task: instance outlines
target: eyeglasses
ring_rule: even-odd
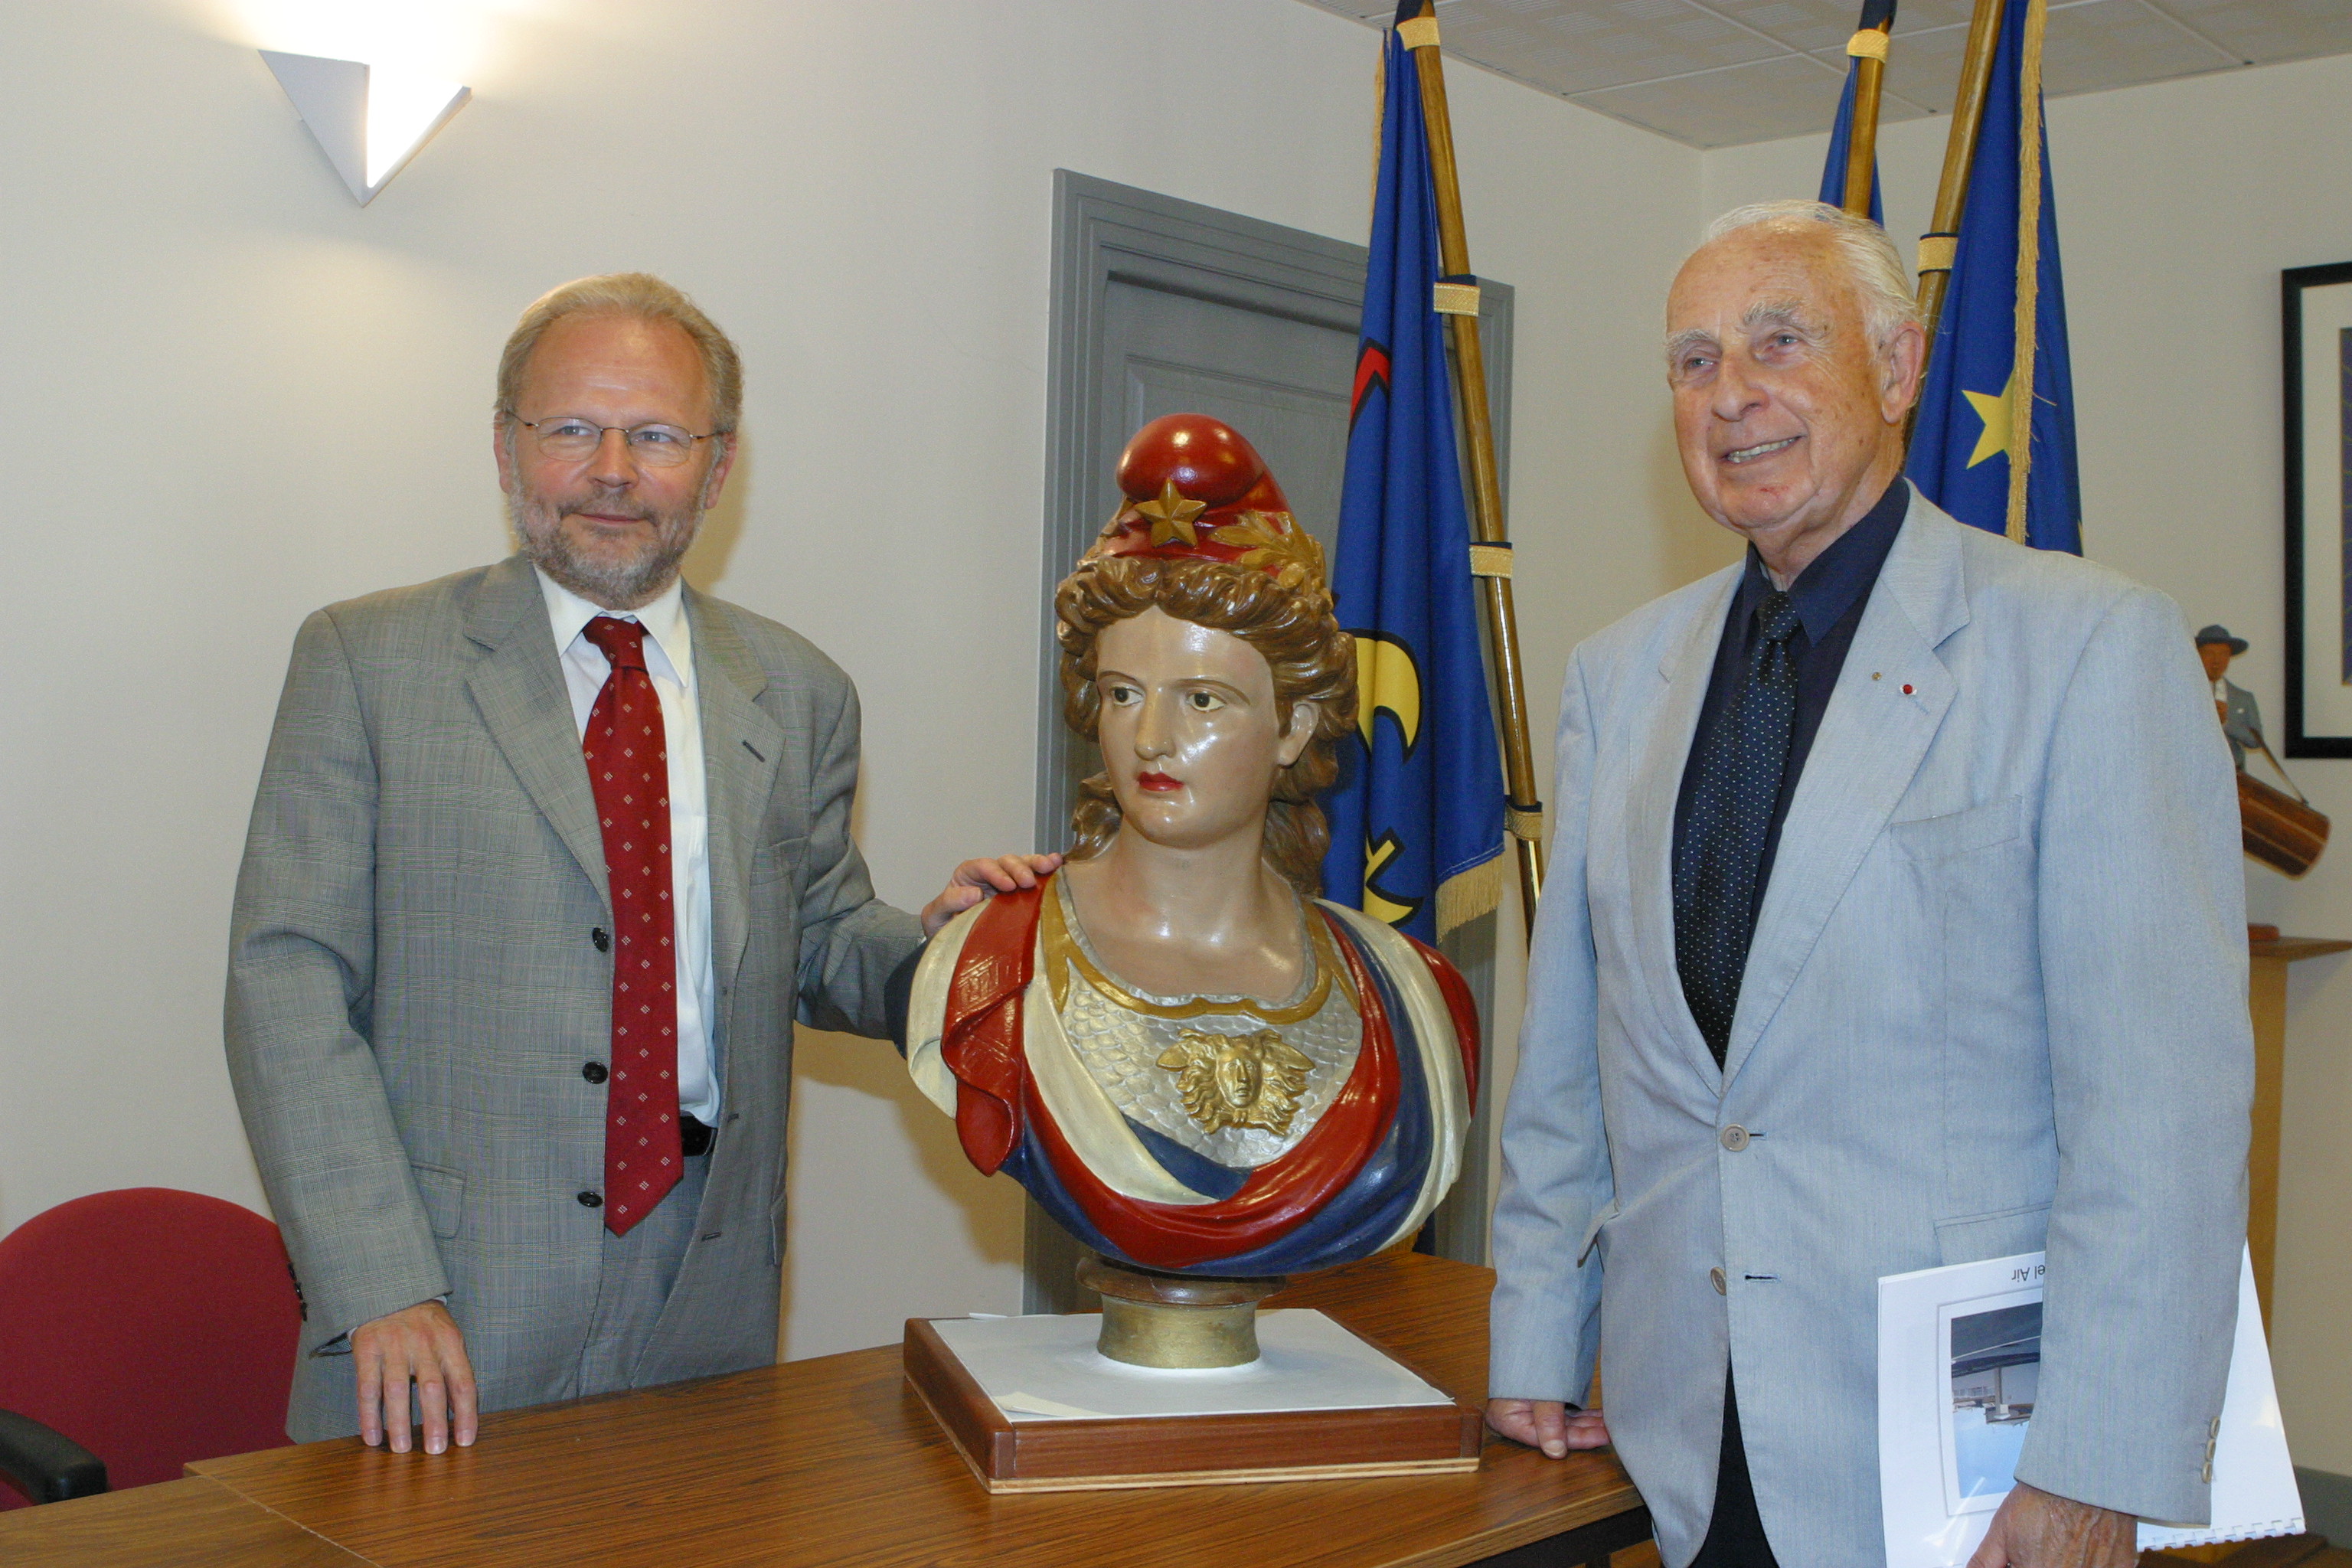
[[[564,461],[579,461],[593,456],[600,448],[603,436],[609,430],[620,431],[634,460],[647,467],[666,468],[683,465],[692,454],[695,444],[723,433],[718,431],[698,435],[667,424],[646,424],[632,427],[603,426],[582,416],[552,416],[538,421],[525,421],[510,408],[507,413],[520,426],[531,431],[540,451],[549,458]]]

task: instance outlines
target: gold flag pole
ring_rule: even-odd
[[[1958,80],[1944,163],[1928,234],[1921,237],[1918,262],[1918,294],[1930,355],[1933,350],[1957,248],[1958,227],[1965,200],[2003,13],[2004,0],[1977,0]]]
[[[1865,0],[1861,24],[1845,47],[1848,56],[1857,60],[1854,105],[1849,133],[1848,161],[1842,206],[1848,213],[1868,217],[1875,167],[1875,144],[1883,86],[1895,11],[1893,0]],[[1873,21],[1874,12],[1885,12]]]
[[[1454,357],[1454,381],[1471,463],[1472,572],[1485,582],[1487,620],[1503,721],[1502,747],[1507,793],[1507,826],[1515,843],[1526,928],[1529,942],[1541,887],[1542,805],[1537,799],[1527,707],[1511,584],[1511,565],[1484,371],[1476,287],[1471,278],[1433,0],[1423,0],[1418,16],[1397,24],[1397,34],[1414,55],[1430,146],[1439,226],[1441,265],[1447,279],[1465,281],[1439,283],[1437,309],[1446,314]]]

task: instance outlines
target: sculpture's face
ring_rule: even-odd
[[[2205,643],[2198,645],[2198,652],[2209,680],[2215,681],[2221,679],[2230,667],[2234,652],[2227,643]]]
[[[1098,739],[1126,829],[1170,847],[1205,847],[1240,833],[1259,834],[1277,773],[1301,756],[1313,734],[1316,717],[1312,703],[1295,704],[1287,729],[1282,723],[1269,663],[1249,642],[1234,634],[1171,617],[1155,606],[1102,630],[1096,649],[1100,710]]]

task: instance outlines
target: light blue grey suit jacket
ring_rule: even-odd
[[[1818,1568],[1883,1563],[1875,1427],[1875,1283],[1880,1276],[2044,1247],[2050,1255],[2040,1396],[2018,1475],[2048,1491],[2158,1519],[2203,1521],[2207,1433],[2222,1398],[2242,1237],[2252,1068],[2242,871],[2230,760],[2179,612],[2166,597],[2071,556],[2035,552],[1958,523],[1916,496],[1870,598],[1795,794],[1759,917],[1724,1068],[1718,1068],[1685,1006],[1675,963],[1670,854],[1679,784],[1738,569],[1724,571],[1639,610],[1578,647],[1567,675],[1558,748],[1557,824],[1532,961],[1527,1020],[1503,1133],[1507,1174],[1495,1221],[1492,1394],[1584,1402],[1598,1350],[1612,1436],[1653,1510],[1666,1563],[1686,1563],[1702,1539],[1714,1500],[1726,1359],[1732,1361],[1760,1515],[1783,1563]]]
[[[370,1319],[445,1294],[467,1341],[486,1411],[572,1396],[596,1298],[604,1228],[574,1194],[603,1187],[604,1090],[583,1079],[583,1064],[610,1059],[611,960],[591,935],[612,925],[603,847],[575,722],[536,576],[519,555],[497,565],[328,607],[300,629],[260,783],[234,910],[226,1009],[227,1056],[248,1137],[307,1303],[289,1425],[298,1441],[355,1431],[352,1361],[334,1342]],[[642,1386],[773,1362],[793,1021],[883,1036],[885,981],[920,938],[914,918],[877,901],[849,826],[858,769],[858,706],[849,679],[816,648],[777,623],[688,590],[706,763],[720,1124],[693,1238],[631,1382]]]

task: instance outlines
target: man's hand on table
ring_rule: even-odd
[[[472,1446],[478,1433],[476,1384],[460,1330],[445,1306],[433,1300],[369,1321],[351,1334],[356,1377],[358,1412],[362,1437],[372,1447],[388,1440],[391,1451],[404,1453],[411,1447],[410,1384],[415,1383],[423,1422],[423,1447],[428,1455],[445,1452],[453,1432],[458,1446]]]
[[[1602,1413],[1599,1408],[1570,1413],[1562,1402],[1499,1398],[1490,1400],[1486,1415],[1489,1426],[1500,1435],[1538,1449],[1552,1459],[1562,1458],[1570,1451],[1597,1448],[1609,1445],[1610,1438]]]
[[[926,938],[933,935],[949,921],[994,892],[1010,892],[1036,887],[1039,879],[1058,868],[1064,858],[1058,853],[1012,855],[965,861],[955,868],[942,892],[922,909],[919,917]]]
[[[2137,1521],[2133,1516],[2062,1498],[2018,1481],[1997,1511],[1983,1542],[1969,1560],[1969,1568],[2131,1568],[2137,1563]]]

